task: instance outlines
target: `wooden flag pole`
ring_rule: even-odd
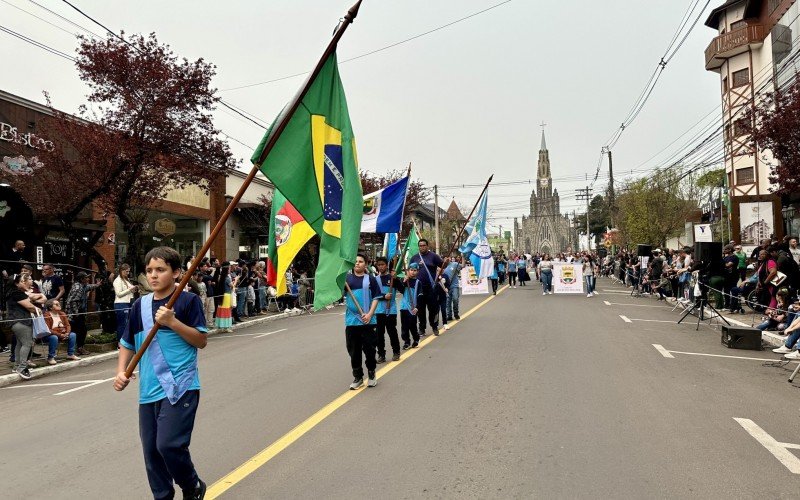
[[[365,314],[361,306],[356,298],[353,293],[348,283],[345,282],[345,286],[346,290],[351,298],[355,304],[361,316]]]
[[[300,105],[303,99],[328,58],[336,49],[338,43],[349,25],[353,23],[363,0],[358,0],[348,11],[344,18],[314,69],[299,91],[290,103],[281,113],[276,121],[276,125],[259,157],[258,161],[254,163],[250,172],[220,218],[204,244],[198,252],[166,305],[167,309],[172,309],[176,301],[192,277],[200,262],[202,256],[208,253],[213,242],[224,228],[227,221],[258,172],[261,165],[273,148],[281,134],[288,124],[289,120]],[[130,378],[144,353],[151,343],[161,325],[156,322],[150,330],[141,345],[132,358],[125,371],[125,377]]]

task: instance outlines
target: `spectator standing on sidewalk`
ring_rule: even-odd
[[[216,308],[216,316],[215,323],[217,328],[221,329],[226,333],[232,332],[232,308],[231,303],[232,297],[233,283],[230,274],[230,267],[227,263],[222,266],[218,276],[217,283],[219,283],[218,288],[223,294],[221,302]]]
[[[65,289],[63,279],[55,274],[54,266],[51,264],[44,264],[42,267],[42,276],[40,289],[47,299],[49,300],[53,299],[58,300],[62,299],[65,294]]]
[[[552,294],[552,267],[553,265],[552,260],[549,254],[545,254],[539,263],[538,268],[542,286],[543,293],[542,295]]]
[[[117,342],[119,342],[127,327],[129,310],[135,294],[139,288],[130,281],[129,277],[131,269],[129,264],[122,264],[119,269],[117,277],[113,280],[113,286],[115,295],[114,304],[114,308],[116,316],[116,326]]]
[[[44,318],[49,330],[52,334],[42,339],[42,343],[47,342],[49,347],[47,363],[54,366],[57,363],[55,359],[59,341],[67,341],[67,359],[74,360],[81,360],[75,355],[76,341],[76,334],[71,331],[71,327],[67,316],[62,310],[60,301],[55,299],[50,299],[45,304]]]
[[[798,241],[796,237],[791,237],[789,240],[789,252],[797,264],[800,265],[800,249],[798,246]]]
[[[82,271],[76,274],[76,279],[72,286],[68,295],[66,312],[70,317],[70,322],[72,326],[72,330],[76,333],[77,347],[77,353],[82,355],[89,354],[83,349],[87,335],[86,318],[86,314],[88,310],[88,296],[91,291],[100,286],[100,284],[89,284],[89,275]]]
[[[30,290],[32,279],[24,274],[16,274],[12,281],[7,296],[8,319],[12,320],[11,329],[17,340],[14,353],[15,365],[11,368],[25,380],[32,378],[28,366],[28,357],[33,344],[33,338],[31,314],[35,312],[36,308],[29,298],[26,292]]]
[[[738,260],[737,271],[739,275],[739,280],[745,280],[746,276],[747,266],[747,254],[743,251],[742,246],[738,244],[734,246],[734,254]]]
[[[249,315],[247,309],[247,291],[249,284],[249,279],[250,275],[249,270],[244,260],[241,259],[237,261],[238,279],[236,282],[236,306],[239,320],[240,319]]]

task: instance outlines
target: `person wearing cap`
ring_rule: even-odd
[[[100,286],[100,284],[89,284],[89,275],[85,272],[81,271],[76,274],[74,282],[68,295],[66,309],[72,329],[76,335],[77,354],[84,355],[88,354],[84,347],[87,334],[86,319],[86,313],[88,310],[88,296],[91,291]]]
[[[406,270],[406,277],[403,283],[405,289],[402,297],[400,314],[401,316],[401,336],[404,343],[402,347],[405,350],[418,347],[418,343],[420,338],[417,327],[417,318],[419,298],[421,293],[419,281],[417,279],[419,267],[418,263],[410,263]],[[411,341],[413,337],[413,345]]]

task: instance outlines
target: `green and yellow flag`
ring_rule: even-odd
[[[336,56],[334,52],[325,62],[320,72],[310,84],[307,92],[271,151],[260,167],[262,171],[320,237],[319,263],[315,275],[315,289],[314,308],[319,309],[341,298],[346,273],[353,267],[358,248],[363,204],[363,196],[358,170],[355,143],[343,87],[339,76]],[[251,158],[254,163],[258,162],[275,126],[283,116],[284,110],[267,132]]]

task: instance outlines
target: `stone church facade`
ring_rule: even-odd
[[[542,130],[541,147],[539,153],[536,189],[531,193],[530,202],[530,215],[522,217],[521,223],[516,217],[514,221],[515,250],[532,254],[555,253],[569,251],[577,239],[577,234],[567,216],[560,213],[560,201],[557,189],[553,189],[549,157],[544,132]]]

